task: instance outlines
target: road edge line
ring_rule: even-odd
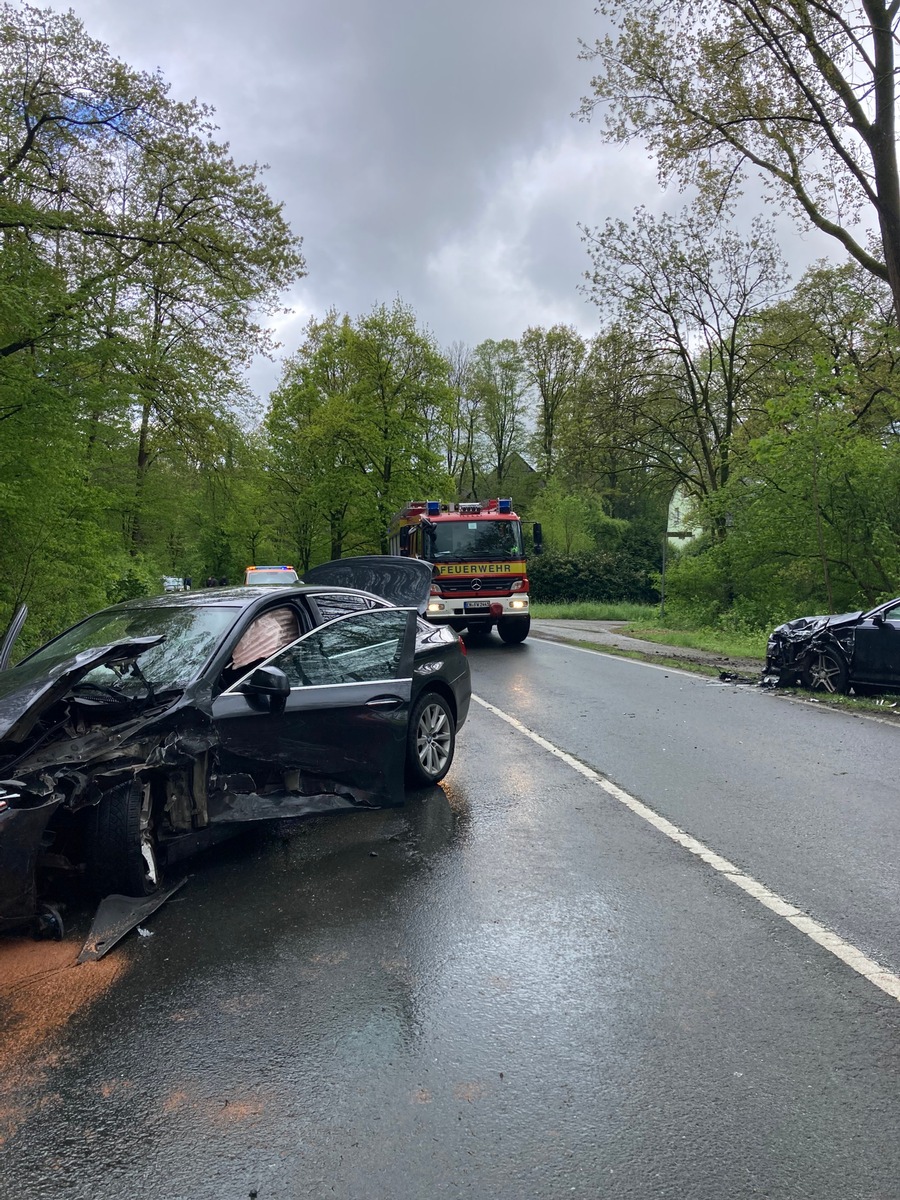
[[[756,685],[730,681],[716,680],[713,676],[681,667],[665,665],[629,656],[630,652],[616,653],[616,649],[597,642],[596,648],[589,648],[562,637],[549,637],[535,630],[530,636],[538,641],[580,652],[610,657],[619,662],[632,663],[695,680],[704,681],[710,686],[732,687],[750,694],[764,694],[775,700],[804,706],[819,712],[867,720],[895,729],[899,727],[897,722],[872,711],[844,708],[802,696],[790,695],[776,689],[761,689]]]
[[[501,709],[473,693],[472,700],[536,743],[598,786],[611,797],[675,843],[705,863],[723,877],[802,933],[893,999],[900,1002],[900,977],[778,894],[635,797]]]

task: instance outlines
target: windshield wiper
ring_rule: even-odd
[[[98,683],[90,680],[82,679],[72,686],[71,691],[74,692],[84,689],[89,689],[111,697],[119,702],[129,702],[130,698],[126,693],[121,691],[112,685]]]
[[[145,686],[147,690],[149,700],[151,704],[156,704],[156,697],[153,686],[144,674],[135,659],[131,666],[131,671]]]

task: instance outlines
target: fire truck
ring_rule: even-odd
[[[391,553],[423,559],[434,564],[434,576],[427,611],[428,620],[476,635],[488,635],[495,624],[503,642],[516,643],[525,640],[530,629],[529,590],[521,522],[509,498],[451,503],[432,500],[409,503],[392,518],[389,535]],[[535,553],[541,550],[540,525],[533,525]]]

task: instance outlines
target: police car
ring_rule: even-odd
[[[274,566],[248,566],[245,571],[244,584],[257,586],[262,585],[271,585],[280,586],[293,584],[299,582],[299,576],[293,567],[288,565],[276,565]]]

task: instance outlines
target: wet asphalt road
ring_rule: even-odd
[[[7,1027],[24,1048],[0,1098],[0,1197],[289,1198],[633,1198],[893,1200],[900,1195],[897,1119],[900,1005],[616,802],[577,770],[476,704],[445,788],[412,796],[405,810],[323,819],[247,836],[198,860],[187,889],[149,922],[153,937],[131,938],[100,964],[57,970],[8,994]],[[471,652],[476,693],[622,786],[894,970],[900,969],[897,728],[532,639],[520,648],[493,642]],[[70,1015],[32,1036],[54,994],[95,977],[99,986]]]

